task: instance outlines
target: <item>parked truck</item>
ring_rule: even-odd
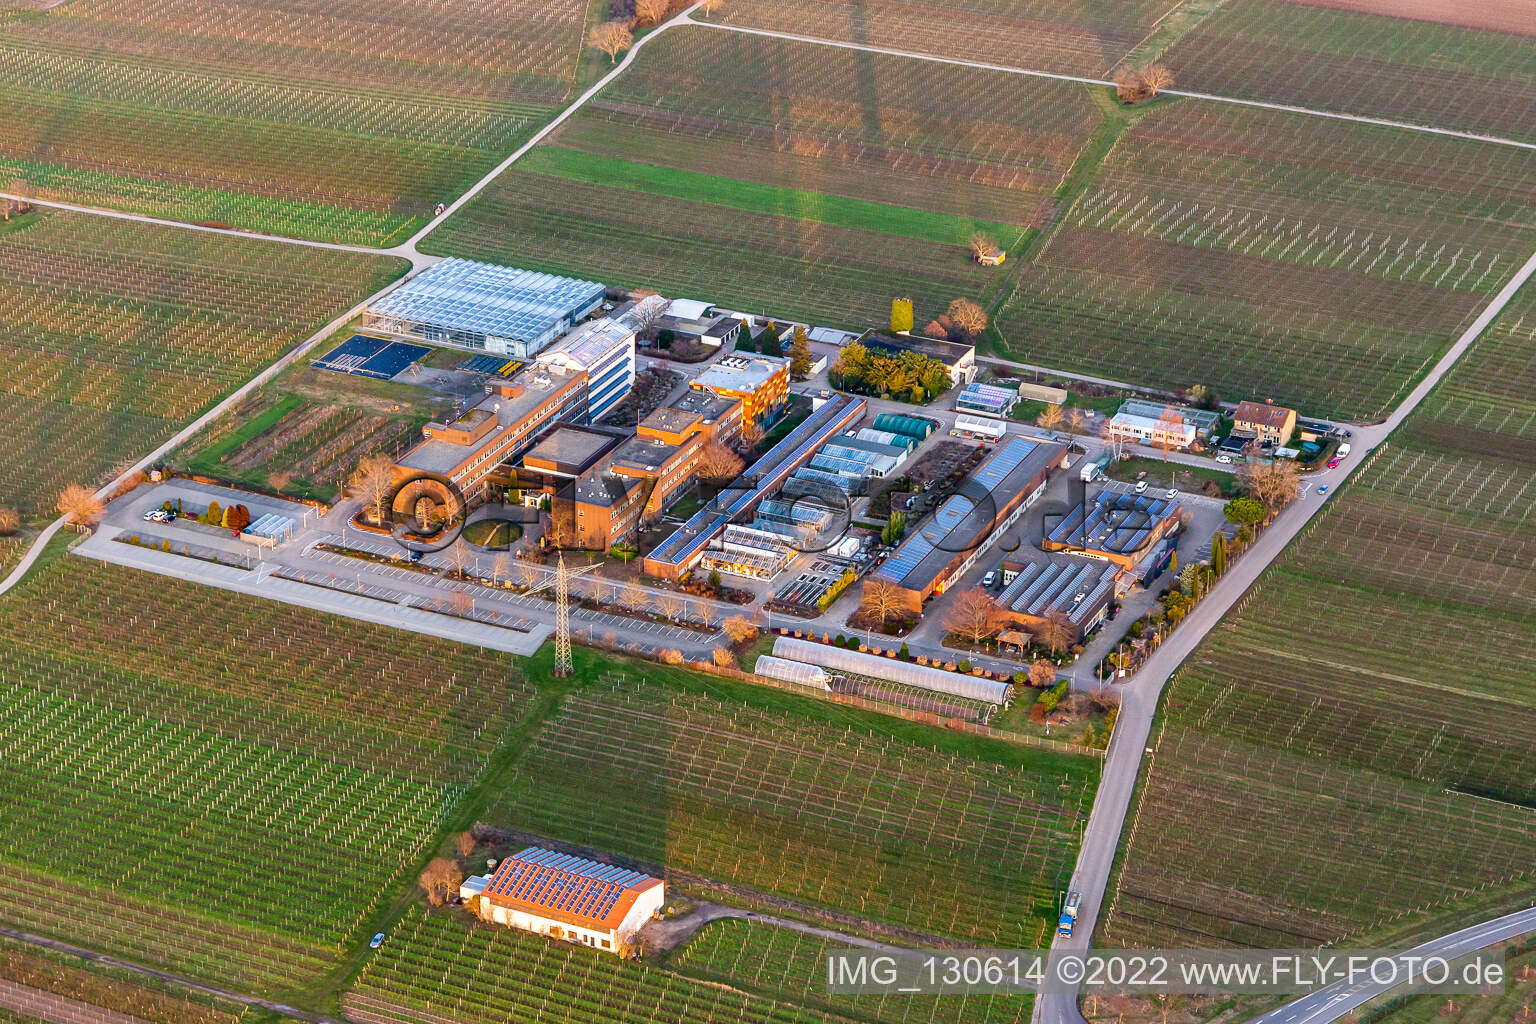
[[[1070,891],[1066,897],[1058,924],[1058,936],[1070,937],[1073,933],[1081,902],[1081,893],[1077,891]]]
[[[1336,457],[1342,460],[1350,454],[1351,446],[1349,442],[1344,442],[1339,445],[1336,451]]]

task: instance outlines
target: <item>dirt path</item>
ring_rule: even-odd
[[[648,922],[640,933],[641,941],[648,950],[660,953],[669,952],[688,941],[708,922],[725,919],[744,920],[789,929],[844,945],[881,950],[899,950],[903,948],[790,919],[759,913],[709,901],[695,901],[694,909],[686,915],[669,920]]]

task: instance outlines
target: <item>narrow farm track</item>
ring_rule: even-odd
[[[1303,497],[1279,517],[1194,609],[1181,626],[1123,689],[1121,712],[1108,749],[1104,768],[1070,886],[1083,895],[1075,934],[1054,944],[1055,949],[1080,953],[1089,950],[1133,792],[1163,688],[1176,669],[1335,494],[1340,484],[1367,460],[1358,457],[1324,474],[1332,492],[1328,495]],[[1364,452],[1382,443],[1425,400],[1536,272],[1536,254],[1532,254],[1431,370],[1382,423],[1356,428],[1354,444]],[[1074,995],[1047,994],[1036,1002],[1036,1024],[1086,1024]],[[1308,1024],[1323,1024],[1334,1017],[1310,1018]]]
[[[686,23],[714,29],[923,61],[1088,85],[1114,86],[1109,80],[1036,70],[833,40],[763,29],[701,21],[691,18],[692,7],[678,17]],[[1536,144],[1487,135],[1412,123],[1227,96],[1166,88],[1161,94],[1173,96],[1285,112],[1443,136],[1536,151]]]

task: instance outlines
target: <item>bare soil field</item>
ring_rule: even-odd
[[[1474,4],[1461,0],[1281,0],[1287,3],[1403,18],[1449,25],[1536,36],[1536,4],[1528,0],[1478,0]]]

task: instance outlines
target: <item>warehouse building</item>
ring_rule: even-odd
[[[1079,640],[1102,622],[1115,598],[1121,570],[1117,565],[1097,561],[1057,560],[1021,553],[1022,557],[1005,560],[1002,569],[1004,587],[996,602],[1013,624],[1029,629],[1038,629],[1053,613],[1064,616],[1072,625]]]
[[[451,257],[440,262],[375,302],[365,313],[362,326],[365,331],[405,341],[419,341],[471,351],[502,355],[527,361],[602,305],[607,290],[603,284]]]
[[[909,611],[920,612],[924,601],[936,593],[942,593],[983,554],[1045,490],[1052,471],[1063,466],[1068,452],[1065,444],[1016,435],[1001,443],[974,472],[969,487],[945,500],[930,519],[905,539],[890,558],[865,581],[880,580],[894,584],[902,591]]]
[[[1056,524],[1042,542],[1044,550],[1065,552],[1107,560],[1127,569],[1135,568],[1159,542],[1175,534],[1180,524],[1182,508],[1177,502],[1149,495],[1100,489],[1089,503],[1075,507]]]
[[[665,904],[665,885],[662,880],[634,871],[538,847],[529,847],[502,860],[491,875],[472,876],[462,883],[459,894],[483,920],[607,951],[618,952]]]

